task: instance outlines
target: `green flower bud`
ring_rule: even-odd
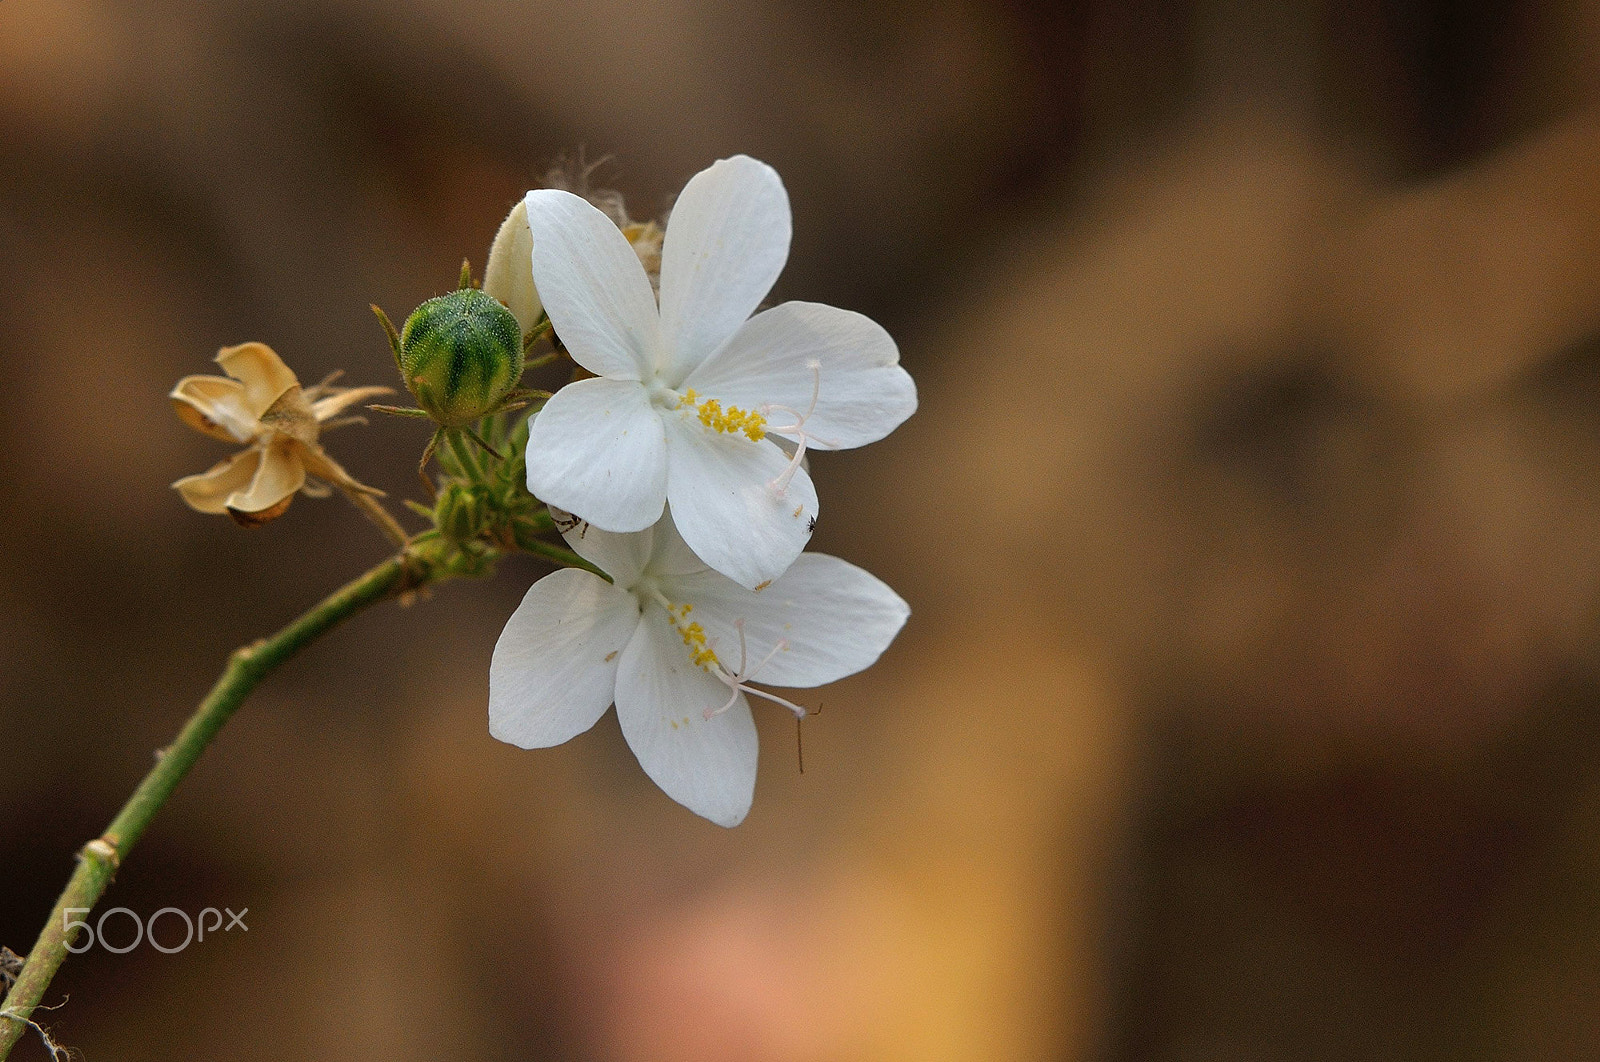
[[[435,515],[436,525],[445,536],[455,542],[466,542],[476,537],[486,526],[488,517],[487,499],[478,491],[460,484],[452,483],[440,494],[436,502]]]
[[[463,427],[494,411],[521,378],[524,362],[521,328],[515,316],[494,298],[476,289],[464,288],[422,303],[408,319],[399,338],[398,358],[404,381],[420,406],[434,421],[447,427]]]

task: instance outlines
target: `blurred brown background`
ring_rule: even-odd
[[[477,263],[508,206],[564,155],[615,156],[594,175],[646,218],[711,159],[745,151],[777,166],[794,201],[796,243],[775,295],[866,311],[890,327],[923,391],[920,415],[882,445],[815,461],[824,506],[814,545],[872,568],[913,603],[912,623],[878,668],[814,696],[802,777],[787,715],[759,715],[765,749],[754,813],[731,833],[694,819],[642,777],[610,717],[568,747],[527,754],[487,737],[485,676],[494,638],[539,565],[361,616],[273,677],[228,728],[131,859],[106,905],[250,908],[249,927],[173,954],[89,952],[63,968],[47,1023],[86,1058],[632,1060],[1600,1058],[1600,688],[1595,671],[1600,580],[1600,120],[1600,14],[1590,5],[1359,0],[1355,4],[650,0],[643,3],[0,0],[0,548],[0,942],[25,951],[85,839],[97,833],[237,645],[275,626],[384,553],[384,544],[343,501],[298,500],[286,518],[254,533],[187,511],[166,485],[222,455],[171,415],[164,392],[227,343],[263,339],[309,381],[342,367],[351,383],[393,382],[369,301],[400,315]],[[357,477],[405,495],[422,435],[388,420],[333,436],[329,446]]]

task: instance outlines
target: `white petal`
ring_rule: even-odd
[[[531,268],[532,236],[527,217],[525,200],[519,200],[499,228],[492,244],[483,275],[482,290],[506,305],[517,319],[524,335],[530,332],[541,316],[542,304],[533,280]]]
[[[787,195],[775,169],[743,155],[719,161],[690,179],[674,205],[664,237],[660,278],[661,335],[667,361],[662,377],[673,387],[734,333],[766,296],[786,263],[791,237],[791,217]]]
[[[742,822],[752,801],[758,756],[758,738],[749,707],[742,694],[727,711],[705,718],[706,709],[716,710],[728,701],[729,688],[691,661],[682,640],[659,607],[647,607],[630,643],[622,653],[615,696],[621,730],[644,770],[671,798],[719,825],[730,827]]]
[[[525,199],[526,215],[532,236],[531,274],[556,332],[576,362],[596,374],[617,379],[640,380],[659,363],[660,333],[654,294],[641,262],[622,233],[607,216],[581,198],[563,190],[543,189],[529,192]]]
[[[733,621],[744,619],[747,668],[752,668],[782,642],[788,643],[754,674],[752,681],[776,686],[807,687],[822,685],[862,670],[874,663],[902,628],[910,612],[908,605],[887,585],[863,569],[830,555],[805,553],[768,589],[751,592],[712,572],[663,580],[662,592],[672,601],[692,604],[694,618],[701,622],[721,661],[729,670],[739,668],[739,636]]]
[[[611,576],[615,584],[624,589],[632,587],[643,572],[650,557],[659,522],[653,527],[640,532],[618,533],[605,531],[570,514],[564,514],[576,521],[562,531],[563,537],[573,551]],[[563,514],[553,510],[559,521]]]
[[[655,525],[641,532],[621,534],[601,530],[569,513],[551,508],[565,540],[573,551],[611,576],[616,585],[630,589],[646,571],[655,576],[679,576],[709,571],[708,566],[684,543],[671,518],[670,508]]]
[[[544,502],[577,515],[604,530],[627,532],[644,530],[660,519],[665,503],[667,480],[667,453],[662,420],[639,382],[597,378],[578,381],[559,390],[531,421],[526,457],[528,490]]]
[[[883,438],[917,409],[916,385],[899,363],[898,349],[886,330],[864,315],[817,303],[787,302],[751,318],[732,338],[684,381],[684,386],[729,405],[761,411],[764,404],[782,406],[804,415],[816,394],[816,406],[804,424],[809,446],[821,449],[853,448]],[[781,409],[766,414],[771,427],[795,423],[796,418]]]
[[[591,728],[613,701],[620,655],[639,624],[638,601],[631,595],[588,572],[572,568],[555,571],[533,585],[507,623],[495,646],[490,672],[489,729],[494,738],[525,748],[540,748],[559,744]]]
[[[665,517],[654,527],[654,539],[648,564],[648,569],[652,575],[668,577],[709,571],[707,563],[696,555],[684,541],[674,522],[669,504]]]
[[[753,442],[741,436],[712,432],[690,418],[664,417],[669,461],[667,492],[675,526],[690,549],[711,567],[749,589],[779,577],[803,550],[818,508],[814,485],[805,469],[798,469],[781,495],[771,485],[789,465],[789,459],[771,441]]]

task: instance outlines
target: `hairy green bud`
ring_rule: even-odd
[[[489,513],[487,500],[480,491],[460,484],[450,483],[436,500],[435,515],[436,526],[449,539],[456,542],[466,542],[476,537],[487,524]]]
[[[404,381],[419,405],[436,422],[447,427],[463,427],[495,411],[520,379],[524,365],[522,330],[515,316],[495,298],[470,287],[425,301],[410,315],[400,335],[397,356]]]

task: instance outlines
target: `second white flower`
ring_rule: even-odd
[[[562,569],[536,582],[508,622],[495,647],[490,675],[489,730],[498,739],[527,749],[560,744],[593,726],[614,701],[623,733],[645,771],[670,797],[723,827],[738,824],[750,808],[757,768],[757,737],[747,698],[753,695],[796,707],[750,683],[814,688],[870,667],[898,633],[909,615],[908,605],[882,581],[837,557],[806,553],[766,591],[753,593],[708,569],[684,546],[669,517],[645,532],[617,535],[578,523],[564,533],[572,549],[613,578],[611,583],[578,568]]]

